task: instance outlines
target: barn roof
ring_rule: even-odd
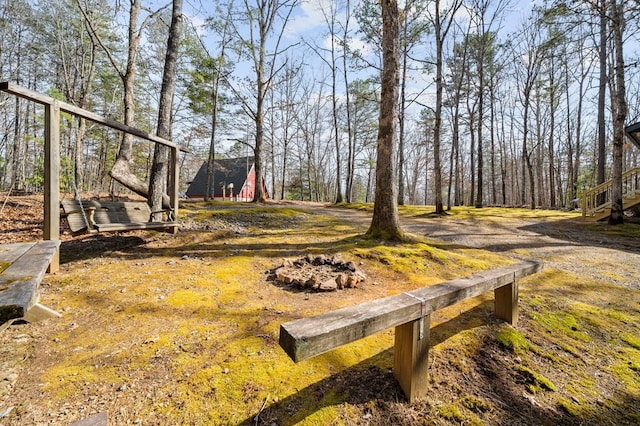
[[[215,194],[222,194],[221,182],[226,186],[233,182],[234,193],[240,191],[246,180],[249,172],[253,166],[254,162],[254,156],[215,160],[214,165],[214,180]],[[205,161],[195,176],[186,193],[188,197],[195,198],[204,196],[206,188],[206,176],[207,164]]]

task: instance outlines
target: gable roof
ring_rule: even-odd
[[[214,194],[222,196],[221,182],[227,187],[232,182],[234,194],[241,190],[254,163],[254,156],[215,160],[214,163]],[[206,189],[206,176],[207,164],[205,161],[195,176],[186,193],[188,197],[196,198],[204,196]]]

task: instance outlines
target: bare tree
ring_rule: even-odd
[[[157,135],[165,139],[170,140],[172,136],[172,110],[176,79],[176,70],[183,23],[182,8],[183,0],[173,0],[172,15],[169,30],[159,105],[157,129]],[[155,144],[153,162],[149,181],[148,196],[148,203],[153,211],[160,211],[163,207],[163,200],[166,190],[168,167],[168,147],[160,144]],[[162,219],[158,217],[153,219]]]
[[[293,45],[282,47],[282,40],[286,26],[290,19],[291,15],[298,4],[298,0],[243,0],[241,9],[237,10],[231,20],[231,33],[236,42],[237,52],[249,61],[253,69],[255,90],[249,94],[243,94],[240,85],[231,85],[231,89],[242,103],[242,108],[255,124],[255,138],[253,147],[255,166],[256,182],[253,202],[264,202],[266,198],[262,184],[264,180],[263,159],[265,104],[269,92],[273,89],[274,79],[278,72],[287,64],[280,64],[278,60],[282,54]],[[270,39],[275,35],[275,40]]]
[[[89,12],[91,6],[84,0],[76,0],[79,8],[83,15],[92,35],[106,54],[111,64],[118,74],[123,83],[123,100],[124,116],[123,121],[125,125],[135,127],[135,98],[134,94],[138,51],[143,32],[149,24],[164,8],[160,9],[145,16],[140,25],[138,23],[142,9],[142,0],[130,0],[127,39],[127,58],[124,66],[120,64],[116,56],[105,42]],[[148,186],[137,177],[131,170],[133,150],[133,136],[123,132],[116,160],[110,171],[110,176],[127,188],[140,195],[146,197],[148,192]]]
[[[396,149],[395,141],[398,110],[399,71],[399,54],[398,37],[399,33],[398,14],[398,8],[395,0],[381,0],[383,26],[382,47],[383,61],[382,82],[377,150],[376,179],[375,198],[372,222],[366,234],[372,237],[393,240],[399,240],[403,238],[403,232],[400,226],[397,203],[397,194]]]
[[[626,25],[625,16],[625,0],[611,0],[610,24],[613,37],[614,56],[613,56],[611,89],[613,118],[613,155],[612,178],[611,209],[611,214],[608,221],[610,225],[622,224],[624,220],[623,207],[623,198],[622,177],[624,134],[624,129],[627,113],[627,106],[625,84],[625,66],[623,50],[624,33]]]
[[[442,173],[440,147],[440,143],[442,123],[443,95],[444,83],[443,76],[444,60],[443,62],[444,51],[444,43],[453,22],[454,16],[459,9],[463,4],[462,0],[455,0],[445,9],[441,11],[441,0],[435,0],[435,11],[432,19],[435,31],[436,47],[436,98],[434,124],[434,136],[433,140],[434,154],[434,178],[435,206],[436,214],[444,214],[442,192]]]

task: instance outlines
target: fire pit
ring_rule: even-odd
[[[359,270],[354,262],[350,261],[346,261],[336,256],[329,257],[322,255],[316,256],[309,255],[295,260],[285,259],[283,264],[271,270],[271,279],[283,285],[291,285],[300,289],[303,289],[322,292],[328,292],[357,287],[359,283],[363,282],[366,278],[365,274]]]

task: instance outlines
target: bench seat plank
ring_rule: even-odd
[[[134,222],[132,223],[110,223],[102,224],[96,223],[95,228],[100,232],[109,232],[122,231],[152,229],[158,229],[175,228],[179,224],[171,222]]]
[[[0,262],[4,264],[6,263],[10,264],[12,263],[21,256],[27,251],[32,248],[35,243],[13,243],[9,244],[4,244],[0,245]]]
[[[464,300],[478,296],[486,292],[506,285],[512,283],[521,278],[535,273],[541,270],[542,264],[538,262],[524,262],[520,263],[482,272],[466,277],[457,279],[429,287],[422,288],[405,293],[417,299],[424,300],[427,302],[422,316]]]
[[[4,245],[0,250],[3,254],[3,258],[14,257],[11,263],[0,275],[0,322],[23,317],[29,309],[39,301],[39,285],[52,259],[56,254],[61,241],[46,240],[35,243],[24,243],[17,245]],[[18,256],[6,254],[14,251]]]
[[[294,362],[298,362],[315,356],[362,338],[389,328],[398,326],[425,317],[434,311],[471,297],[477,296],[487,291],[512,283],[517,279],[534,273],[542,269],[542,263],[528,261],[475,274],[471,276],[352,306],[325,313],[312,317],[304,318],[281,324],[279,342],[281,346]]]
[[[116,201],[105,201],[87,200],[82,202],[82,207],[86,213],[83,218],[80,201],[68,199],[61,201],[61,205],[72,233],[77,234],[85,232],[110,232],[127,231],[143,229],[171,229],[174,233],[179,226],[176,221],[159,222],[150,222],[152,212],[146,202]],[[152,213],[168,213],[171,219],[171,209]]]

